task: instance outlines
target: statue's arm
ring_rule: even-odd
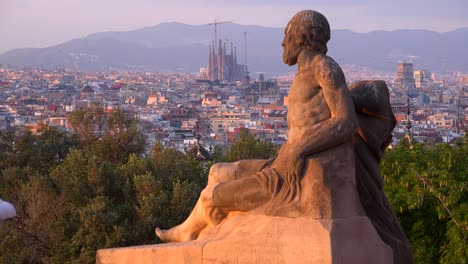
[[[316,71],[315,75],[319,84],[322,88],[323,95],[331,114],[330,118],[311,127],[302,129],[301,144],[296,144],[299,146],[298,153],[298,158],[304,158],[315,153],[338,145],[350,140],[357,130],[357,119],[352,100],[348,90],[343,72],[336,62],[324,56],[320,60],[314,70]]]

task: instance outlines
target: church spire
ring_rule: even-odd
[[[207,79],[211,79],[211,74],[213,65],[212,64],[212,58],[211,47],[211,43],[209,46],[209,55],[208,68],[206,74],[207,76],[206,77]]]
[[[234,53],[233,58],[234,56],[233,60],[234,58],[234,65],[237,65],[237,54],[236,56],[237,51],[237,47],[234,47]]]
[[[211,56],[212,61],[211,63],[212,65],[210,75],[210,80],[216,80],[218,75],[217,70],[217,59],[215,51],[216,44],[214,40],[212,42],[212,49]]]

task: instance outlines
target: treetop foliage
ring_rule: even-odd
[[[155,227],[168,228],[180,223],[188,216],[207,180],[207,176],[211,163],[200,162],[189,154],[166,148],[159,144],[153,146],[149,155],[143,155],[145,148],[145,137],[138,129],[138,120],[127,116],[120,108],[108,114],[99,105],[89,109],[76,111],[69,118],[75,133],[68,133],[43,124],[36,134],[26,131],[16,133],[0,131],[0,197],[13,203],[16,207],[18,216],[0,227],[0,263],[95,263],[96,249],[158,243],[153,231]],[[433,146],[417,144],[411,149],[402,144],[389,151],[381,164],[382,174],[385,178],[385,190],[411,242],[417,263],[463,263],[467,258],[467,165],[467,148],[466,139],[455,146],[444,144]],[[216,161],[233,161],[241,159],[270,158],[276,154],[277,147],[261,140],[243,130],[237,140],[225,151],[215,145],[214,154]]]
[[[432,146],[416,143],[410,149],[406,141],[392,149],[388,151],[381,164],[381,171],[385,181],[385,192],[398,216],[407,236],[411,242],[416,263],[466,263],[468,259],[468,247],[466,241],[468,241],[468,206],[467,202],[468,196],[467,188],[468,176],[468,148],[465,137],[464,141],[454,146],[443,144]]]

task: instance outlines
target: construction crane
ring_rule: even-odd
[[[227,23],[231,23],[234,21],[217,21],[217,19],[215,19],[213,23],[208,23],[208,25],[214,25],[214,38],[216,44],[217,38],[217,25]]]
[[[247,32],[244,32],[244,65],[248,66],[247,65]]]

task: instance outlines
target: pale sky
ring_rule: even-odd
[[[132,30],[165,22],[179,22],[196,25],[212,22],[215,18],[221,20],[230,20],[237,24],[284,27],[289,19],[297,12],[304,9],[314,9],[324,14],[328,19],[333,29],[348,29],[358,32],[366,32],[374,30],[425,29],[444,32],[468,26],[468,0],[300,0],[193,0],[44,0],[0,0],[0,54],[13,48],[34,47],[45,47],[58,44],[75,38],[79,38],[95,32]]]

